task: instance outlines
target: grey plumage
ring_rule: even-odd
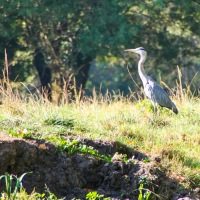
[[[174,113],[178,114],[178,111],[174,103],[173,103],[168,95],[164,89],[155,81],[150,77],[146,75],[145,71],[144,70],[143,65],[146,59],[147,55],[147,54],[143,47],[138,47],[140,48],[132,49],[128,49],[124,51],[126,51],[133,52],[140,55],[140,59],[138,63],[138,72],[141,79],[143,83],[144,91],[147,97],[152,101],[154,108],[154,112],[156,112],[158,108],[158,105],[165,107],[172,110]]]

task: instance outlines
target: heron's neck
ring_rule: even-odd
[[[142,56],[141,55],[140,60],[138,64],[138,69],[139,75],[144,85],[146,84],[147,80],[147,76],[144,70],[143,65],[146,59],[147,58]]]

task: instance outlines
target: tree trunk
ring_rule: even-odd
[[[77,95],[81,98],[84,92],[85,87],[88,79],[89,70],[90,68],[90,64],[92,60],[92,58],[88,56],[89,57],[84,57],[82,53],[81,52],[76,55],[76,61],[74,65],[73,66],[75,82],[75,86],[73,91],[72,92],[73,96],[76,95]]]
[[[51,69],[46,65],[45,58],[42,52],[41,48],[36,48],[35,51],[33,62],[36,68],[37,69],[41,84],[41,92],[45,98],[46,98],[50,101],[52,101],[51,84]]]

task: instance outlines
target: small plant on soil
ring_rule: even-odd
[[[44,199],[51,200],[59,200],[54,194],[50,192],[50,191],[46,186],[46,194],[42,193],[43,194],[36,193],[34,190],[31,194],[27,194],[27,193],[22,184],[22,181],[25,175],[32,173],[30,172],[22,174],[19,178],[15,175],[7,173],[4,175],[0,176],[0,180],[3,179],[5,180],[5,188],[6,188],[5,192],[0,193],[0,199],[3,200],[12,200],[19,199],[40,200]],[[14,182],[16,182],[13,191],[12,188]]]
[[[141,185],[146,184],[144,185],[149,185],[150,184],[150,180],[149,180],[147,175],[142,175],[144,176],[140,176],[139,182]]]
[[[16,175],[6,173],[5,175],[0,176],[0,180],[4,178],[5,182],[5,186],[6,190],[4,194],[0,194],[2,195],[7,199],[12,199],[12,200],[16,199],[17,193],[22,191],[23,187],[22,182],[22,180],[27,173],[22,174],[20,177],[14,176]],[[16,182],[13,193],[12,190],[13,180],[17,181]],[[31,173],[30,171],[29,173]]]
[[[151,193],[149,190],[147,190],[144,192],[143,193],[144,187],[143,189],[143,184],[140,184],[139,191],[139,193],[138,200],[149,200]]]
[[[105,196],[103,195],[101,195],[96,192],[97,191],[91,191],[93,192],[89,192],[86,196],[86,200],[97,200],[101,199]],[[104,199],[108,200],[108,198],[104,198]]]
[[[113,161],[118,160],[122,161],[126,163],[130,161],[129,160],[127,156],[127,154],[121,154],[117,152],[113,155],[112,160]]]
[[[62,139],[59,139],[59,143],[57,147],[57,151],[60,152],[67,151],[69,155],[75,152],[79,152],[84,154],[91,155],[97,158],[104,160],[106,162],[110,162],[111,160],[111,156],[107,156],[99,154],[97,150],[95,150],[92,146],[88,146],[79,142],[80,141],[75,140],[71,141]]]
[[[46,194],[42,193],[43,194],[37,194],[37,199],[41,199],[54,200],[64,200],[62,199],[58,199],[55,194],[52,193],[47,186],[46,184],[45,186]]]
[[[138,200],[151,200],[158,199],[162,200],[162,198],[158,195],[146,188],[144,188],[144,184],[140,184],[138,191],[139,190]]]
[[[146,157],[141,160],[145,163],[146,163],[150,162],[150,159]]]

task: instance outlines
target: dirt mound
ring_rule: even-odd
[[[139,152],[131,150],[124,146],[118,143],[107,143],[100,141],[83,140],[82,143],[93,147],[101,154],[114,156],[112,158],[112,162],[106,162],[101,159],[98,159],[90,155],[83,154],[76,152],[72,154],[65,152],[58,153],[54,145],[37,140],[25,140],[21,139],[4,137],[5,138],[0,138],[0,175],[6,174],[6,172],[20,176],[22,174],[26,172],[33,172],[25,176],[23,180],[23,185],[30,194],[34,188],[36,192],[43,193],[45,192],[45,184],[53,194],[54,193],[57,197],[65,197],[65,199],[71,199],[76,198],[85,199],[86,194],[90,191],[94,190],[106,197],[111,197],[114,199],[138,199],[138,189],[140,184],[143,183],[145,187],[162,196],[167,200],[177,199],[188,195],[188,191],[183,190],[177,194],[176,191],[181,188],[177,181],[168,178],[163,171],[159,170],[159,160],[157,157],[154,161],[148,162],[144,162],[147,156]],[[122,156],[126,152],[128,159],[126,162],[123,161]],[[0,183],[0,191],[5,190],[4,185],[2,180]]]

